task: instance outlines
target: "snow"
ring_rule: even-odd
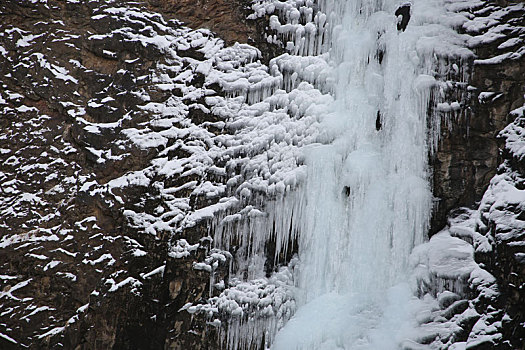
[[[444,230],[432,237],[429,242],[416,247],[411,256],[411,263],[413,267],[420,293],[430,292],[436,295],[446,290],[463,295],[467,288],[470,275],[480,270],[479,266],[474,262],[474,249],[472,245],[459,238],[451,236],[449,230]]]
[[[50,63],[42,53],[36,53],[32,55],[35,56],[37,61],[41,67],[46,69],[52,73],[56,78],[64,81],[65,82],[69,81],[75,84],[78,84],[78,80],[69,75],[69,71],[66,68]]]
[[[159,266],[159,267],[145,274],[143,274],[140,276],[144,279],[147,279],[155,275],[159,274],[162,276],[164,275],[165,267],[166,266]]]
[[[0,292],[0,299],[2,299],[5,297],[16,300],[21,300],[12,294],[12,293],[16,291],[29,285],[29,284],[32,280],[32,278],[29,279],[21,282],[19,282],[9,288],[5,288],[1,291]]]
[[[106,265],[113,265],[116,261],[110,253],[102,254],[102,255],[96,259],[92,260],[87,259],[83,259],[82,262],[84,264],[94,265],[107,261]]]
[[[23,319],[27,319],[27,320],[32,316],[40,312],[44,311],[48,311],[56,310],[47,306],[43,306],[41,307],[36,307],[32,312],[27,315],[24,316]]]
[[[57,272],[57,275],[62,276],[63,276],[69,280],[73,282],[76,282],[77,278],[77,276],[71,273],[67,272],[66,273],[62,272]]]
[[[0,337],[12,343],[17,344],[19,343],[14,339],[5,334],[1,333],[0,332]]]
[[[106,280],[106,284],[110,284],[110,289],[109,287],[108,292],[114,292],[123,287],[127,285],[131,285],[131,289],[136,291],[142,284],[141,282],[131,276],[126,278],[120,282],[116,283],[112,278]]]
[[[480,210],[496,225],[495,232],[502,231],[495,238],[505,241],[511,241],[514,237],[518,238],[522,236],[523,229],[525,228],[525,223],[517,218],[515,213],[506,208],[520,208],[525,200],[525,190],[516,188],[516,182],[513,178],[513,173],[508,171],[501,174],[496,175],[491,181],[489,188],[485,194],[480,204]]]
[[[221,326],[220,315],[230,314],[232,318],[228,320],[228,331],[222,335],[224,344],[231,349],[245,348],[251,344],[254,339],[259,339],[263,337],[271,337],[267,341],[271,343],[276,330],[281,327],[292,315],[295,309],[295,303],[291,286],[292,271],[294,267],[294,260],[288,266],[281,269],[269,278],[260,278],[244,282],[236,277],[229,282],[229,287],[220,293],[219,296],[210,298],[210,304],[185,305],[183,309],[187,309],[190,313],[203,312],[212,320],[211,324]],[[224,289],[224,284],[215,282],[215,288]]]
[[[189,256],[190,256],[191,252],[196,250],[199,246],[199,244],[190,245],[185,239],[179,239],[170,249],[168,255],[177,259],[182,258]]]
[[[59,237],[54,234],[47,236],[36,236],[35,233],[37,232],[31,232],[24,234],[17,234],[9,236],[3,236],[0,242],[0,248],[4,248],[10,245],[28,241],[32,242],[43,241],[59,241]]]
[[[41,339],[58,334],[64,331],[66,327],[64,326],[60,326],[62,327],[56,327],[38,336],[39,339]]]
[[[426,248],[428,250],[422,254],[428,258],[428,264],[430,272],[434,274],[438,277],[457,279],[462,276],[468,275],[477,267],[473,255],[474,251],[471,245],[459,238],[453,237],[446,231],[434,235],[427,244],[418,246],[417,250]],[[420,253],[415,251],[414,254]]]
[[[498,46],[497,48],[501,50],[511,48],[519,44],[522,44],[523,40],[522,39],[518,37],[519,38],[512,38],[507,40]]]
[[[510,124],[506,127],[500,132],[499,136],[505,140],[505,149],[510,152],[512,156],[521,161],[525,156],[525,143],[524,138],[525,132],[524,113],[525,107],[520,107],[510,112],[510,115],[516,118],[514,122]]]
[[[15,279],[19,278],[17,276],[1,275],[0,274],[0,279],[5,280]]]
[[[41,260],[47,260],[48,258],[47,256],[38,254],[34,254],[30,253],[31,254],[27,254],[27,256],[33,257],[33,258]]]
[[[43,270],[46,271],[49,269],[52,269],[61,263],[61,261],[58,261],[54,260],[50,262],[44,266]]]

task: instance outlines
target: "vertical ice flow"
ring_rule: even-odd
[[[428,153],[432,143],[428,136],[427,111],[431,97],[430,78],[436,60],[433,51],[423,44],[425,35],[437,30],[430,25],[422,26],[429,17],[429,0],[412,3],[413,16],[406,31],[397,31],[394,13],[400,2],[388,0],[366,0],[340,1],[320,0],[318,5],[329,17],[332,24],[330,58],[334,74],[335,112],[326,115],[321,125],[321,142],[306,149],[307,178],[303,196],[306,200],[299,237],[299,267],[296,278],[299,307],[296,314],[277,335],[272,349],[396,349],[403,336],[403,328],[408,326],[411,293],[406,283],[408,259],[412,248],[423,241],[426,233],[432,202],[428,171]]]

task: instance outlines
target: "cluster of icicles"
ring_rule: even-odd
[[[268,41],[283,45],[290,52],[271,61],[270,73],[279,79],[246,93],[248,104],[264,101],[281,90],[288,92],[304,87],[305,81],[324,95],[331,95],[330,103],[320,98],[318,106],[325,108],[318,118],[316,142],[306,145],[298,162],[307,166],[297,186],[289,187],[271,199],[260,197],[264,211],[234,222],[217,217],[213,226],[214,241],[217,248],[228,250],[236,246],[230,277],[236,282],[215,301],[218,305],[242,304],[243,298],[258,297],[254,290],[267,290],[263,311],[239,312],[227,323],[224,344],[229,349],[265,348],[282,349],[397,349],[399,342],[410,333],[413,292],[410,287],[409,257],[413,247],[425,241],[432,205],[432,197],[429,181],[428,158],[435,148],[441,119],[432,112],[443,97],[442,84],[434,78],[443,75],[444,64],[437,58],[447,56],[457,60],[467,54],[453,30],[438,20],[446,17],[443,4],[423,0],[404,5],[409,7],[411,16],[408,26],[399,31],[395,11],[403,4],[389,0],[297,0],[293,1],[265,1],[254,4],[254,17],[270,16]],[[265,268],[267,260],[281,261],[293,244],[298,248],[291,268],[285,266],[270,279]],[[274,256],[267,256],[268,241],[275,245]],[[279,280],[278,288],[265,287]],[[284,295],[293,295],[293,302],[289,302]]]

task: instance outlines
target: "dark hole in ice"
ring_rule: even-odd
[[[380,64],[382,64],[383,59],[384,55],[384,50],[380,48],[380,49],[377,50],[376,56],[379,63]]]
[[[376,122],[376,129],[377,131],[381,130],[382,126],[382,116],[380,111],[377,111]]]
[[[408,3],[406,3],[402,5],[396,10],[395,15],[398,19],[397,26],[397,30],[400,31],[405,31],[410,19],[410,13],[411,5]]]

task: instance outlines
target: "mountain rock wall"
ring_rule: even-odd
[[[443,126],[439,150],[433,163],[434,175],[434,193],[438,200],[431,233],[439,231],[447,223],[445,219],[452,209],[464,206],[479,209],[479,222],[475,230],[489,239],[490,250],[478,249],[475,258],[486,269],[496,277],[501,294],[493,308],[503,310],[507,315],[502,322],[504,330],[502,348],[522,349],[525,342],[525,331],[522,325],[525,313],[523,300],[525,284],[523,253],[523,227],[521,222],[524,212],[522,196],[524,168],[521,164],[522,157],[516,142],[522,138],[521,128],[525,90],[525,62],[523,40],[525,6],[521,3],[486,2],[467,9],[473,20],[463,25],[462,31],[472,37],[467,42],[477,57],[473,62],[469,62],[467,87],[457,89],[452,95],[463,103],[461,111],[452,115],[451,121]],[[512,199],[511,193],[519,197]]]
[[[501,161],[500,152],[501,145],[497,138],[498,133],[514,119],[510,112],[523,105],[525,89],[523,77],[525,67],[521,35],[524,25],[522,4],[518,4],[502,6],[495,2],[488,1],[464,8],[472,18],[459,29],[470,36],[466,44],[476,53],[476,59],[471,62],[465,62],[464,70],[456,80],[456,84],[450,93],[450,100],[459,102],[461,106],[459,110],[443,113],[447,120],[442,125],[439,149],[433,162],[434,178],[434,194],[438,200],[432,231],[435,232],[443,227],[447,213],[453,208],[461,206],[472,206],[480,200]],[[458,80],[469,84],[457,84]]]

